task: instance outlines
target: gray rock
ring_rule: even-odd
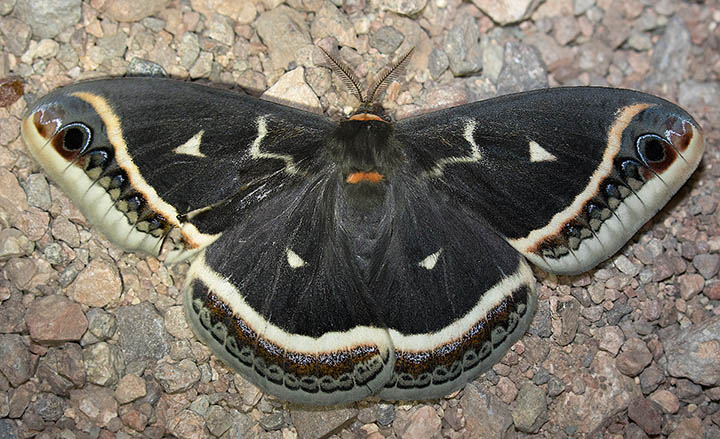
[[[395,407],[391,404],[387,404],[379,403],[377,406],[376,417],[378,424],[382,426],[387,426],[391,425],[395,418]]]
[[[153,373],[156,378],[166,392],[171,393],[176,393],[185,391],[189,389],[200,380],[200,372],[195,363],[189,359],[185,359],[176,364],[162,363],[157,366]]]
[[[67,343],[60,348],[50,348],[46,354],[40,358],[37,373],[37,377],[50,386],[50,390],[54,393],[63,396],[67,396],[72,388],[83,386],[86,381],[85,368],[83,363],[82,352],[81,348],[77,344],[71,343]]]
[[[573,0],[573,13],[576,15],[582,15],[594,6],[595,6],[596,0]]]
[[[428,0],[381,0],[379,7],[382,9],[389,10],[398,14],[412,16],[417,14],[423,10],[427,4]]]
[[[466,430],[473,433],[474,436],[480,438],[496,438],[503,437],[512,425],[513,421],[512,414],[508,408],[497,396],[480,392],[474,384],[468,384],[464,389],[464,393],[460,401],[460,405],[464,411],[466,423]]]
[[[717,386],[720,382],[720,340],[720,316],[714,316],[704,321],[681,330],[675,335],[664,340],[665,353],[667,360],[666,369],[671,376],[688,378],[695,383],[706,386]]]
[[[621,298],[615,301],[612,309],[606,312],[606,317],[608,324],[612,325],[616,325],[625,315],[629,314],[635,310],[627,304],[627,299],[621,297]]]
[[[558,396],[563,393],[566,387],[564,382],[559,378],[555,376],[551,376],[548,385],[548,395],[553,398]]]
[[[720,83],[714,82],[703,82],[692,80],[681,83],[678,92],[678,103],[684,107],[700,107],[704,105],[712,105],[717,101],[717,97],[720,96]]]
[[[675,383],[675,389],[677,397],[682,401],[689,403],[699,404],[703,402],[704,398],[702,395],[703,391],[702,387],[696,384],[689,380],[685,379],[677,379]]]
[[[9,413],[9,397],[7,391],[0,391],[0,419],[7,417]],[[5,381],[3,377],[0,381],[2,381],[3,387],[8,387],[10,384]]]
[[[281,429],[285,424],[284,416],[282,412],[274,412],[276,413],[269,414],[260,418],[259,423],[265,430],[270,431],[276,431]]]
[[[593,40],[579,46],[579,56],[577,62],[577,66],[584,71],[591,72],[598,75],[604,76],[607,72],[611,62],[613,54],[611,49],[607,47],[607,45],[599,41]]]
[[[127,48],[127,43],[128,37],[123,31],[119,31],[112,35],[105,36],[99,39],[96,44],[89,52],[90,57],[99,64],[104,64],[113,59],[120,58],[123,56]]]
[[[615,359],[604,351],[598,351],[592,360],[590,367],[583,371],[583,375],[588,373],[590,382],[602,383],[602,385],[587,385],[583,395],[579,395],[573,392],[565,392],[556,398],[553,403],[555,407],[566,407],[566,410],[556,410],[553,414],[553,422],[562,425],[578,425],[579,432],[578,437],[584,437],[604,423],[611,416],[625,409],[633,398],[640,395],[639,387],[635,384],[633,379],[619,373],[615,365]]]
[[[324,2],[322,7],[316,14],[310,29],[311,35],[314,41],[328,37],[336,39],[339,45],[349,47],[357,47],[357,38],[354,27],[347,16],[335,6],[328,2]]]
[[[30,406],[30,410],[40,416],[45,421],[56,421],[63,416],[65,407],[65,399],[51,393],[46,393],[44,392],[37,395],[34,401],[31,402]]]
[[[28,204],[39,208],[43,210],[48,210],[52,203],[49,186],[45,177],[43,174],[31,174],[25,182],[24,187],[27,197]]]
[[[0,438],[5,439],[16,439],[20,437],[18,428],[16,422],[13,420],[5,418],[0,418]]]
[[[180,65],[186,69],[188,69],[192,67],[199,55],[200,51],[200,45],[198,35],[192,32],[185,32],[180,40],[178,48],[178,54],[180,58]]]
[[[647,395],[655,391],[661,383],[662,384],[665,380],[665,376],[662,370],[654,365],[650,365],[639,375],[639,379],[642,392]]]
[[[113,393],[112,389],[93,385],[88,385],[83,388],[71,391],[71,402],[74,410],[87,416],[95,428],[100,427],[105,427],[112,422],[117,421],[117,415],[118,405]]]
[[[160,11],[167,6],[170,0],[108,0],[103,6],[103,11],[105,15],[114,20],[122,22],[135,22]]]
[[[599,33],[598,36],[601,40],[605,41],[611,49],[617,49],[627,40],[630,34],[631,30],[623,13],[623,8],[617,7],[613,5],[605,10],[602,22],[605,28],[604,32]]]
[[[330,432],[352,420],[357,414],[357,408],[331,408],[320,411],[312,410],[297,409],[291,411],[291,417],[299,438],[322,437],[326,435]]]
[[[138,76],[161,77],[167,77],[168,75],[165,69],[160,64],[140,58],[133,57],[129,65],[127,71],[127,76]]]
[[[554,328],[558,331],[553,333],[555,341],[561,346],[569,345],[574,339],[577,333],[579,322],[581,307],[580,303],[573,297],[563,297],[556,301],[554,298],[551,302],[551,306],[560,318],[562,324]]]
[[[88,320],[89,331],[100,341],[106,340],[112,337],[115,333],[117,329],[117,322],[115,316],[101,308],[92,308],[87,312],[86,316]]]
[[[449,67],[449,60],[447,54],[443,50],[438,48],[434,48],[430,53],[428,59],[428,68],[433,79],[437,80]]]
[[[7,15],[12,12],[13,8],[15,7],[16,1],[17,0],[0,0],[0,16],[4,16]]]
[[[228,417],[232,422],[231,426],[227,431],[223,437],[225,439],[244,439],[250,437],[245,433],[257,423],[249,416],[236,410],[231,410]]]
[[[527,383],[521,387],[518,393],[515,408],[512,413],[513,422],[518,430],[527,433],[536,433],[547,420],[547,404],[544,391],[539,387],[531,383]]]
[[[382,53],[386,54],[395,52],[401,45],[405,38],[403,34],[393,26],[383,26],[375,32],[370,35],[370,46],[375,48]]]
[[[28,24],[32,29],[33,35],[42,38],[53,38],[65,29],[76,24],[80,21],[82,12],[81,0],[17,0],[15,7],[15,12],[20,20]]]
[[[650,35],[645,33],[637,32],[633,32],[629,37],[626,43],[627,48],[632,49],[638,51],[645,51],[651,49],[653,45]]]
[[[202,416],[206,416],[208,410],[210,406],[210,403],[207,395],[199,395],[190,405],[190,410]]]
[[[170,352],[170,337],[164,327],[162,316],[157,312],[152,304],[145,302],[137,305],[131,305],[118,308],[115,313],[118,325],[118,340],[127,363],[143,360],[157,361]]]
[[[160,32],[164,29],[167,24],[165,20],[159,18],[151,17],[146,17],[141,20],[142,25],[152,31],[156,33]]]
[[[19,230],[12,228],[7,228],[0,231],[0,261],[6,261],[13,258],[21,256],[29,256],[33,251],[36,245],[31,241]]]
[[[70,69],[78,65],[79,57],[72,45],[68,44],[61,44],[57,54],[56,58],[66,69]]]
[[[282,5],[260,15],[256,21],[258,35],[268,47],[269,55],[275,69],[286,69],[296,58],[295,54],[297,50],[311,43],[309,31],[303,15],[287,6]]]
[[[620,254],[615,259],[613,262],[616,267],[623,273],[634,277],[639,273],[641,266],[634,263],[624,255]]]
[[[685,73],[687,68],[687,59],[691,49],[691,45],[690,34],[681,17],[675,17],[668,24],[663,35],[656,45],[651,61],[652,66],[651,73],[647,80],[647,84],[651,89],[655,89],[661,84],[674,83],[680,81]]]
[[[543,338],[547,338],[552,336],[552,319],[549,301],[546,300],[538,301],[537,309],[527,333]]]
[[[218,437],[219,437],[229,430],[233,424],[233,418],[226,409],[218,405],[212,405],[208,410],[206,416],[206,424],[210,433]]]
[[[83,357],[85,365],[87,378],[89,382],[103,386],[111,387],[117,384],[125,369],[125,363],[120,349],[115,345],[104,342],[99,342],[83,349]]]
[[[211,19],[206,24],[206,28],[203,35],[219,42],[227,46],[232,47],[234,40],[234,31],[233,27],[234,23],[230,17],[218,14],[213,14]]]
[[[32,31],[29,25],[24,22],[11,17],[5,17],[0,22],[0,33],[4,38],[5,49],[17,56],[21,56],[27,48],[32,35]]]
[[[569,16],[559,16],[554,18],[554,37],[558,44],[565,46],[574,40],[580,33],[580,27],[575,17]]]
[[[2,334],[0,337],[0,371],[7,379],[13,387],[17,387],[27,381],[32,376],[32,363],[29,350],[24,344],[20,335],[14,334]]]
[[[543,0],[473,0],[473,3],[496,23],[503,25],[519,22],[524,20],[529,17],[532,13]]]
[[[65,254],[61,245],[57,243],[50,243],[43,250],[43,255],[47,261],[51,264],[58,265],[64,265],[67,261]],[[3,250],[0,250],[0,259],[2,259],[2,255],[4,252],[4,245],[0,244]],[[0,243],[2,243],[1,238],[0,239]]]
[[[497,39],[491,38],[483,37],[480,44],[481,45],[480,49],[482,53],[482,76],[489,79],[493,83],[497,83],[497,81],[504,64],[504,48]]]
[[[550,375],[549,371],[545,368],[541,366],[539,366],[537,371],[534,373],[533,378],[533,383],[537,385],[542,385],[548,383],[550,379]]]
[[[548,87],[548,81],[546,68],[539,50],[533,46],[515,42],[509,42],[505,44],[504,53],[504,66],[498,77],[497,84],[498,94],[506,94]]]
[[[8,417],[13,418],[17,418],[22,417],[33,397],[37,392],[37,387],[33,381],[28,381],[16,388],[13,392],[10,398],[9,403]]]
[[[444,48],[448,58],[450,69],[455,76],[464,76],[479,72],[482,67],[482,55],[481,48],[479,44],[479,30],[474,18],[468,15],[460,15],[454,22],[445,39]]]
[[[213,64],[213,53],[203,51],[199,55],[196,61],[192,67],[189,71],[190,77],[194,79],[196,78],[207,77],[209,76],[212,70]]]
[[[694,257],[692,261],[693,265],[704,278],[708,280],[712,279],[720,270],[720,254],[713,254],[703,253],[705,254],[700,254]]]

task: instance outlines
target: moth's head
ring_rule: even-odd
[[[389,123],[392,122],[392,118],[387,114],[383,106],[379,103],[375,102],[369,103],[360,103],[362,104],[349,115],[348,120],[381,120]]]

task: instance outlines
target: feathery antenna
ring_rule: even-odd
[[[323,48],[318,46],[322,51],[330,63],[330,66],[333,71],[340,76],[342,80],[350,91],[353,92],[360,102],[364,103],[365,99],[360,88],[360,82],[356,75],[341,61],[333,55],[332,55]]]
[[[388,68],[385,68],[384,70],[370,89],[370,92],[365,103],[370,104],[374,102],[375,98],[381,95],[393,80],[397,79],[405,70],[410,59],[410,57],[414,50],[414,46],[393,65]]]
[[[361,88],[359,79],[349,68],[346,64],[320,46],[318,46],[324,54],[329,62],[331,69],[338,74],[347,87],[357,98],[363,106],[368,106],[373,104],[376,98],[382,94],[392,81],[399,77],[403,73],[406,68],[414,49],[414,46],[394,64],[389,67],[384,68],[378,78],[373,84],[368,95],[364,96]]]

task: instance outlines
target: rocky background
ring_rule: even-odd
[[[250,0],[0,0],[0,78],[15,76],[24,82],[25,96],[13,103],[13,87],[0,94],[0,365],[0,438],[220,437],[225,438],[476,438],[481,437],[720,438],[720,147],[720,5],[718,1],[630,0]],[[289,100],[336,117],[357,103],[326,67],[314,43],[342,45],[341,56],[364,79],[413,46],[417,49],[403,79],[389,88],[384,105],[397,117],[501,94],[546,86],[591,84],[635,88],[661,95],[686,107],[705,128],[707,151],[697,173],[665,209],[618,254],[589,273],[574,277],[554,276],[538,270],[540,306],[531,330],[488,374],[443,400],[426,402],[391,403],[368,401],[345,407],[317,410],[291,406],[264,394],[222,365],[190,332],[183,317],[179,292],[187,265],[167,267],[153,258],[123,253],[100,236],[28,156],[18,131],[23,113],[36,98],[58,86],[93,77],[131,74],[162,74],[220,84]]]

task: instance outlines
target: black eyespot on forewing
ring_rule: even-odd
[[[92,140],[92,130],[86,125],[81,123],[75,122],[62,127],[52,139],[51,144],[58,153],[68,161],[75,161],[88,147]]]
[[[638,137],[636,143],[636,148],[639,160],[654,172],[659,174],[665,171],[677,158],[677,154],[673,147],[666,139],[654,134],[646,134]]]

